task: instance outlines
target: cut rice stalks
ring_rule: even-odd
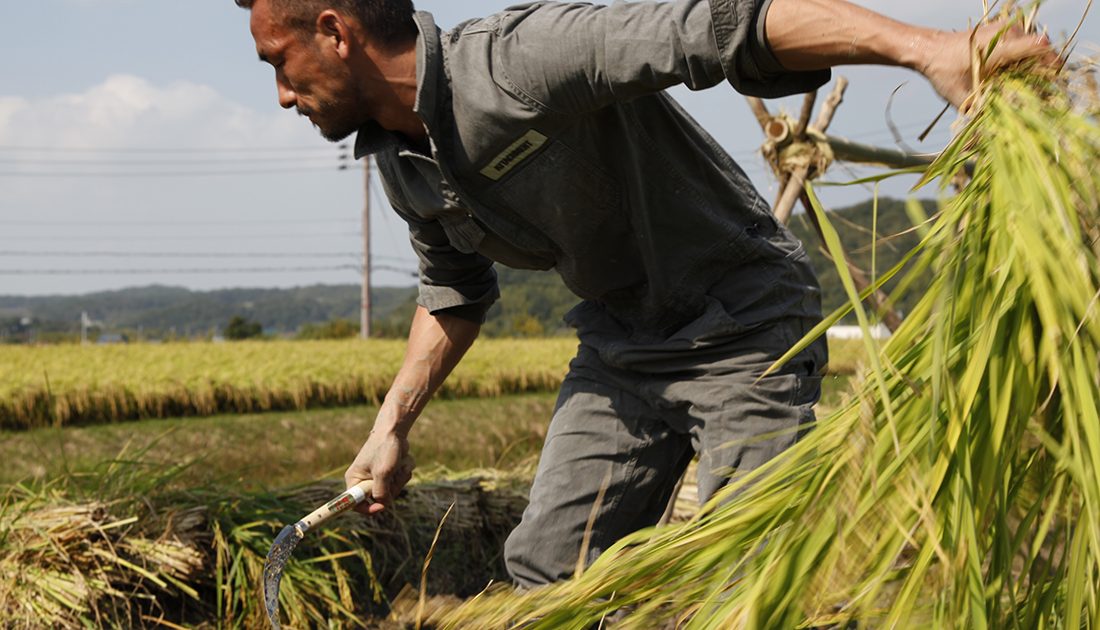
[[[145,492],[115,502],[73,500],[74,489],[13,487],[0,500],[0,628],[175,627],[266,627],[267,621],[260,584],[264,559],[276,532],[343,489],[341,482],[331,480],[279,493],[193,492]],[[420,583],[423,559],[438,529],[439,539],[426,585],[431,594],[470,596],[504,573],[499,551],[526,503],[526,481],[482,471],[457,478],[414,483],[391,512],[368,519],[356,514],[345,514],[306,538],[287,566],[280,595],[284,619],[290,627],[362,628],[372,616],[385,616],[391,598],[407,585]],[[441,531],[438,521],[452,503],[455,507]],[[125,487],[116,479],[104,479],[103,487]]]
[[[1093,111],[1082,111],[1065,90],[1035,78],[1001,76],[989,82],[969,123],[927,173],[925,180],[949,182],[967,160],[974,163],[973,179],[935,218],[903,273],[933,277],[931,288],[882,349],[866,334],[871,366],[849,405],[822,419],[806,439],[765,467],[736,480],[695,519],[681,526],[639,532],[608,550],[578,579],[526,593],[490,592],[445,617],[447,626],[461,628],[590,628],[616,610],[617,628],[653,628],[669,622],[691,629],[838,627],[853,621],[864,627],[1009,628],[1100,628],[1100,192],[1100,131]],[[871,324],[845,268],[837,266],[864,330]],[[843,260],[835,234],[825,227],[834,260]]]

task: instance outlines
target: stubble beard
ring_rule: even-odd
[[[361,111],[356,104],[346,99],[326,99],[318,102],[316,109],[310,112],[300,113],[302,115],[311,115],[311,121],[322,137],[331,142],[340,142],[362,127],[363,123],[359,119],[358,112]]]

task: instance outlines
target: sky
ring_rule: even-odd
[[[305,120],[277,105],[273,70],[258,61],[248,29],[248,13],[227,0],[36,0],[0,3],[0,181],[0,295],[75,294],[149,284],[168,284],[200,289],[358,283],[362,246],[361,215],[365,197],[364,172],[345,146],[325,142]],[[892,120],[907,146],[920,151],[937,151],[950,136],[949,124],[943,124],[923,143],[915,139],[943,106],[919,76],[900,69],[846,67],[835,71],[853,82],[830,130],[835,134],[882,146],[896,146],[886,119]],[[757,152],[763,138],[743,98],[725,85],[699,93],[676,88],[673,93],[741,164],[769,200],[775,196],[775,182]],[[371,195],[374,284],[412,285],[415,266],[404,225],[388,207],[376,182]],[[960,29],[982,12],[981,0],[863,0],[859,3],[895,18],[930,27]],[[419,0],[416,8],[432,12],[445,30],[465,18],[485,15],[515,3],[504,0]],[[1086,0],[1048,0],[1039,15],[1056,42],[1075,29]],[[862,185],[823,189],[823,201],[834,208],[870,198],[871,191]],[[1090,14],[1080,31],[1078,51],[1095,52],[1091,43],[1100,42],[1100,21]],[[836,165],[828,179],[843,182],[869,172]],[[800,97],[769,103],[797,114]],[[913,181],[900,181],[885,189],[889,194],[904,195]]]

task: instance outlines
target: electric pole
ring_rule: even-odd
[[[367,156],[364,161],[365,167],[365,190],[362,220],[363,246],[361,304],[361,338],[367,340],[370,336],[370,324],[371,316],[370,297],[371,275],[370,230],[371,157]]]

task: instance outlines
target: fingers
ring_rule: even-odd
[[[1052,47],[1049,37],[1043,33],[1030,32],[1019,25],[1014,25],[1004,32],[988,60],[987,71],[996,71],[1023,62],[1033,62],[1039,66],[1057,69],[1061,66],[1061,58]],[[1004,28],[1003,20],[986,26],[990,31],[990,37]]]
[[[376,480],[372,493],[375,503],[369,506],[368,513],[375,514],[382,511],[394,502],[407,483],[411,480],[414,464],[411,456],[407,456],[400,461],[395,469],[380,477],[383,481]]]
[[[406,456],[393,468],[380,466],[376,466],[374,471],[364,471],[354,466],[345,473],[345,483],[350,487],[366,479],[373,480],[370,496],[361,504],[356,506],[355,510],[365,515],[373,515],[384,511],[387,507],[391,506],[407,483],[411,480],[414,463],[411,456]]]

